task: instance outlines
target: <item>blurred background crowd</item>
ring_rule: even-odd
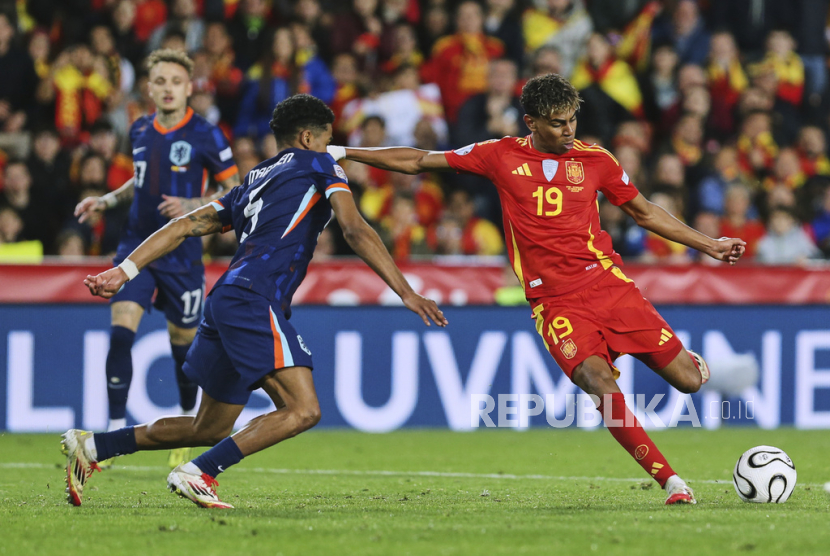
[[[531,76],[553,72],[567,76],[584,96],[576,137],[609,148],[645,196],[708,235],[740,237],[748,242],[748,257],[765,264],[795,264],[830,257],[830,164],[827,137],[830,122],[828,0],[75,0],[0,0],[0,253],[38,251],[63,257],[112,254],[128,207],[119,208],[81,225],[71,215],[78,200],[116,189],[133,175],[127,131],[136,118],[155,109],[147,94],[145,56],[158,47],[186,50],[195,62],[192,108],[227,133],[242,174],[277,152],[267,124],[274,104],[295,93],[310,93],[327,102],[336,114],[335,143],[356,146],[408,145],[424,149],[449,149],[492,138],[527,134],[519,98],[522,84]],[[398,260],[444,255],[496,256],[504,253],[497,193],[486,179],[451,174],[408,176],[344,163],[361,210]],[[599,207],[603,228],[611,234],[616,250],[628,260],[650,263],[708,262],[697,253],[641,230],[615,207],[602,200]],[[350,254],[335,226],[322,234],[315,259]],[[208,257],[230,256],[235,250],[234,234],[225,234],[206,240]]]

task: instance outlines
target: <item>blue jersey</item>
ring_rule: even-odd
[[[233,229],[239,241],[239,247],[228,270],[217,282],[215,288],[227,283],[249,289],[279,304],[286,317],[290,318],[290,304],[294,293],[304,277],[316,246],[318,237],[333,215],[328,198],[336,191],[350,192],[345,172],[327,153],[289,148],[251,170],[242,184],[212,204],[217,211],[224,230]]]
[[[123,259],[144,240],[166,224],[169,220],[160,214],[157,207],[163,200],[162,195],[190,198],[202,197],[211,174],[219,182],[238,173],[230,147],[222,131],[188,108],[185,116],[179,124],[168,129],[161,126],[154,115],[141,117],[131,127],[130,134],[135,175],[134,195],[127,224],[120,242],[116,259]],[[155,270],[182,273],[195,269],[202,270],[202,244],[200,238],[188,238],[175,250],[151,264]]]

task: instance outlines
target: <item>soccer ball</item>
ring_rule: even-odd
[[[792,493],[796,484],[797,474],[793,462],[785,452],[777,448],[769,446],[757,446],[745,452],[736,463],[733,474],[733,484],[738,495],[744,502],[767,503],[785,503]]]

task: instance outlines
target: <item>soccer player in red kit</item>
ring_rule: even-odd
[[[620,375],[613,362],[623,352],[637,357],[682,393],[696,392],[709,377],[709,367],[698,354],[684,349],[676,334],[621,269],[621,259],[613,250],[610,236],[600,228],[597,199],[598,191],[633,218],[640,227],[734,265],[744,252],[745,241],[731,238],[713,239],[683,224],[659,206],[647,201],[638,191],[613,155],[601,147],[584,144],[575,138],[580,95],[568,81],[555,73],[530,79],[523,89],[521,101],[526,113],[524,120],[531,134],[523,138],[510,137],[473,144],[454,151],[434,152],[398,147],[370,149],[328,147],[334,159],[345,158],[384,169],[413,174],[432,171],[451,170],[484,176],[495,184],[501,200],[504,228],[510,261],[531,306],[537,329],[554,359],[570,379],[586,393],[599,397],[598,407],[611,434],[667,492],[666,504],[696,503],[693,492],[674,471],[627,407],[616,380]]]

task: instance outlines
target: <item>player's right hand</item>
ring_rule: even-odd
[[[78,220],[81,223],[85,222],[93,213],[103,211],[106,207],[104,202],[98,197],[87,197],[77,204],[74,211],[74,216],[79,217]]]
[[[427,326],[431,326],[430,319],[440,327],[445,327],[448,323],[442,312],[434,301],[421,296],[414,292],[403,297],[402,301],[407,308],[419,315]]]
[[[115,267],[95,276],[87,276],[83,282],[89,289],[92,295],[108,299],[114,296],[123,286],[128,280],[126,273],[120,267]]]

